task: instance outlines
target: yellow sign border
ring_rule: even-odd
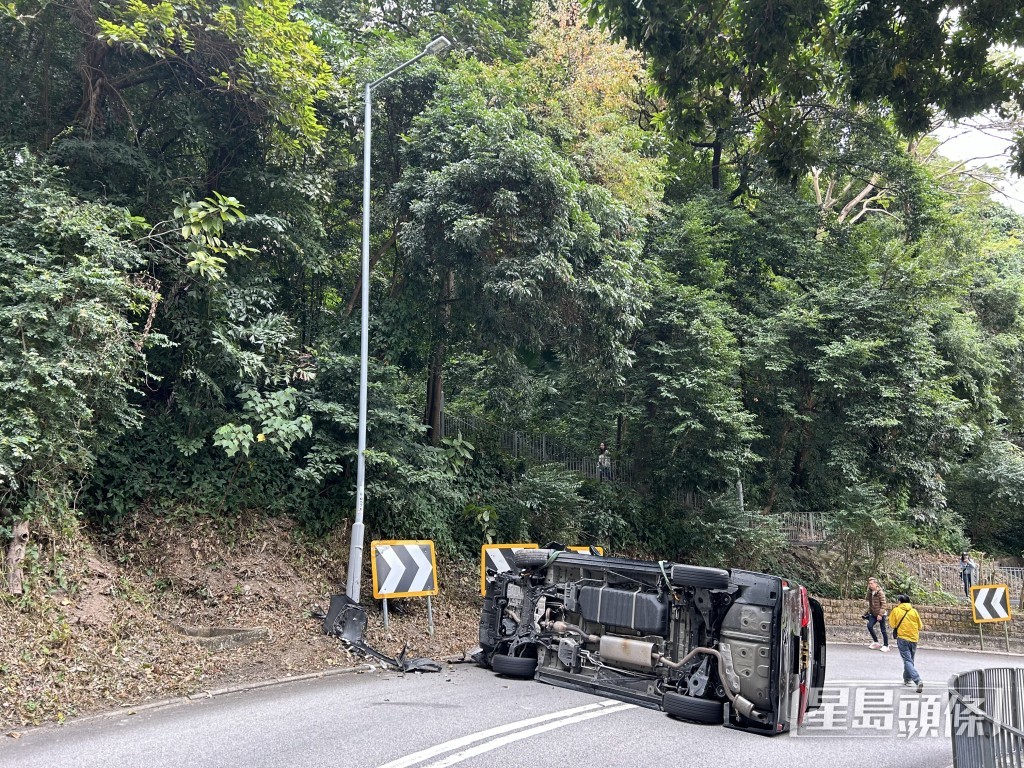
[[[1011,594],[1010,589],[1008,584],[999,584],[971,585],[971,603],[972,617],[975,624],[992,623],[999,623],[1012,621]],[[1003,618],[983,619],[979,619],[976,608],[975,595],[976,591],[983,589],[994,589],[997,588],[1002,588],[1006,597],[1006,603],[1007,617]]]
[[[439,582],[436,564],[435,548],[433,540],[373,540],[371,544],[371,562],[373,597],[377,599],[404,598],[408,597],[431,596],[439,594]],[[379,588],[377,566],[377,548],[382,545],[393,546],[397,545],[404,546],[415,545],[420,546],[429,545],[431,567],[432,569],[434,586],[433,590],[382,594],[378,592]]]

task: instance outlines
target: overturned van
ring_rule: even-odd
[[[513,571],[489,574],[480,624],[480,660],[499,674],[536,680],[662,710],[680,719],[727,726],[768,735],[782,733],[801,722],[805,712],[816,705],[825,674],[825,634],[822,607],[799,585],[776,576],[736,569],[731,571],[665,562],[650,562],[546,549],[517,549]]]

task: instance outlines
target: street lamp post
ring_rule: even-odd
[[[371,114],[372,90],[395,74],[426,56],[440,54],[452,44],[446,37],[442,36],[431,41],[421,53],[373,81],[366,83],[364,92],[365,106],[363,164],[363,200],[361,278],[361,307],[360,368],[356,502],[355,519],[352,527],[346,593],[356,604],[360,600],[362,556],[364,535],[365,463],[367,404],[368,338],[370,265],[369,251],[370,221]]]

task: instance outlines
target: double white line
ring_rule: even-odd
[[[604,700],[597,703],[543,715],[496,727],[445,742],[398,759],[377,768],[408,768],[419,764],[423,768],[444,768],[515,742],[558,728],[634,708],[632,704]],[[434,762],[427,762],[451,752],[455,752]]]

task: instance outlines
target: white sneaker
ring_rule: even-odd
[[[882,652],[885,653],[890,651],[890,647],[887,645],[883,646],[882,646],[878,649]]]
[[[867,647],[871,648],[872,649],[879,649],[882,647],[880,643],[876,642],[871,642],[873,643],[869,643]]]

